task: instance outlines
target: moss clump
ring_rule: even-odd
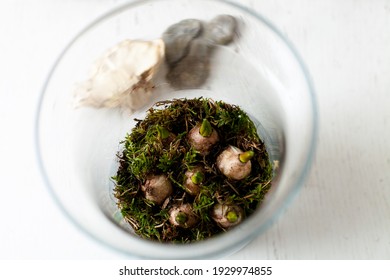
[[[119,166],[116,176],[113,177],[115,184],[114,194],[118,201],[118,205],[124,217],[131,225],[140,237],[165,242],[176,242],[185,243],[211,237],[226,230],[212,220],[211,213],[214,205],[219,204],[238,206],[243,209],[245,218],[251,215],[262,201],[270,186],[273,173],[273,169],[264,145],[257,133],[255,125],[245,112],[237,106],[204,98],[195,99],[180,99],[158,102],[154,107],[150,108],[144,120],[138,120],[136,125],[123,141],[123,151],[118,152]],[[231,145],[237,147],[243,151],[250,151],[252,167],[251,173],[245,178],[239,181],[229,179],[220,172],[215,163],[218,156],[224,149]],[[206,119],[219,135],[219,140],[211,149],[207,155],[202,155],[189,144],[188,138],[188,131]],[[173,193],[160,206],[145,198],[141,189],[148,176],[163,174],[168,177],[174,189]],[[169,223],[169,209],[184,204],[190,204],[199,221],[193,228],[181,228]],[[186,171],[201,166],[204,172],[200,185],[200,192],[195,196],[188,193],[183,185]],[[207,131],[211,129],[207,123]]]

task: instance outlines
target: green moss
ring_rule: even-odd
[[[117,173],[113,178],[115,183],[114,193],[123,216],[132,226],[137,234],[144,238],[166,242],[173,242],[186,243],[211,237],[224,231],[212,220],[210,213],[213,206],[217,202],[237,205],[244,209],[245,218],[254,212],[271,186],[273,169],[264,145],[257,133],[255,125],[245,112],[237,106],[205,98],[181,99],[160,102],[150,109],[144,120],[138,120],[136,125],[123,141],[123,150],[118,153],[119,165]],[[229,145],[233,145],[244,151],[253,151],[252,164],[252,172],[248,177],[240,181],[229,180],[220,173],[215,164],[216,159],[220,152]],[[174,192],[162,207],[153,204],[143,198],[143,194],[140,189],[146,178],[150,174],[166,174],[174,186]],[[218,132],[220,140],[207,156],[202,156],[188,144],[186,137],[189,130],[205,119]],[[181,203],[189,203],[193,206],[194,212],[199,218],[199,223],[193,229],[184,229],[173,226],[168,222],[168,212],[170,207]],[[187,170],[199,165],[203,167],[204,171],[200,194],[194,197],[186,193],[182,185],[184,174]]]

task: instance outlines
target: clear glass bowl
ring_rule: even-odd
[[[75,225],[95,239],[130,256],[142,258],[168,259],[217,258],[235,252],[257,236],[263,233],[289,203],[303,183],[311,164],[316,144],[317,116],[314,92],[306,68],[293,47],[267,19],[249,9],[227,1],[197,0],[154,0],[148,1],[133,1],[116,8],[87,26],[68,44],[57,60],[45,84],[39,103],[36,127],[36,139],[39,164],[50,191],[59,206]],[[129,225],[124,222],[112,193],[113,184],[110,179],[116,172],[116,154],[120,147],[119,143],[134,124],[133,118],[145,116],[145,110],[157,101],[183,97],[197,97],[201,96],[221,100],[238,105],[250,115],[258,126],[258,130],[265,142],[271,159],[279,164],[272,188],[258,211],[232,230],[210,239],[190,244],[163,244],[142,239],[132,234]],[[200,88],[187,90],[173,90],[167,82],[157,86],[156,92],[148,104],[130,117],[118,110],[83,108],[74,110],[72,90],[75,82],[82,80],[93,61],[108,48],[125,39],[158,39],[167,27],[183,19],[192,18],[208,21],[219,14],[230,14],[238,19],[240,32],[237,40],[227,46],[220,47],[212,63],[211,74],[205,85]]]

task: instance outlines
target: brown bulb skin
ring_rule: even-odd
[[[250,160],[245,163],[240,161],[239,157],[243,152],[239,148],[232,146],[228,146],[217,158],[216,163],[218,168],[221,172],[223,174],[230,179],[237,180],[241,180],[247,177],[251,172],[251,162]]]
[[[217,203],[213,208],[211,215],[213,220],[221,226],[221,227],[226,228],[230,228],[235,226],[239,224],[243,219],[243,211],[239,206],[221,204]],[[229,212],[233,212],[236,218],[234,221],[229,221]]]
[[[205,137],[200,134],[200,130],[201,124],[198,124],[190,130],[188,134],[188,141],[191,146],[202,155],[205,156],[209,154],[212,148],[219,140],[219,136],[216,130],[214,128],[212,131],[211,135],[207,137]]]
[[[169,210],[169,221],[172,225],[183,228],[192,228],[197,224],[199,220],[198,218],[193,211],[191,204],[184,204],[180,205],[174,206]],[[179,216],[181,219],[176,218]]]
[[[143,191],[145,198],[157,204],[157,205],[161,205],[173,192],[173,188],[171,183],[167,176],[163,175],[152,175],[147,177],[147,179],[143,185],[141,186],[141,190]]]

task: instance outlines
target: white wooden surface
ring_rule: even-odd
[[[270,230],[247,247],[229,258],[246,259],[390,259],[390,0],[273,0],[238,0],[268,17],[294,44],[305,61],[311,73],[317,93],[320,119],[320,129],[317,152],[313,167],[303,189],[290,207]],[[41,86],[52,63],[65,44],[84,26],[97,16],[123,1],[107,0],[2,0],[0,4],[0,129],[0,259],[113,259],[126,257],[97,243],[74,227],[59,210],[49,195],[36,166],[33,138],[35,111]]]

